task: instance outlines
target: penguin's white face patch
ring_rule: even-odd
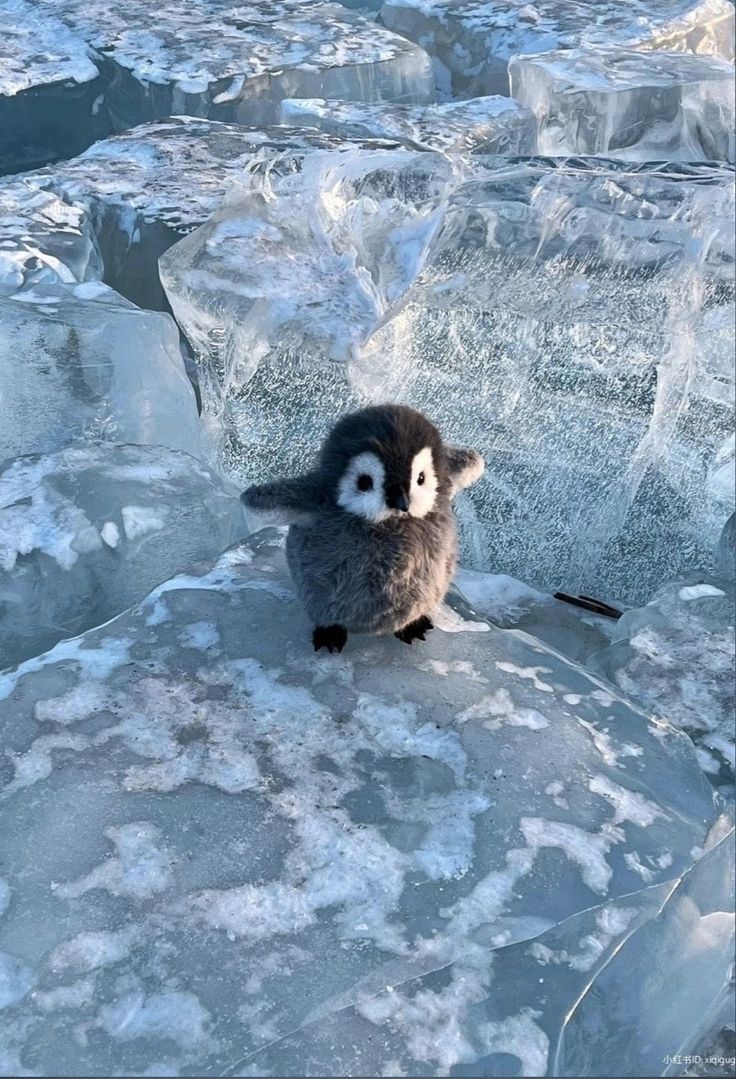
[[[409,495],[409,514],[414,517],[423,518],[433,509],[436,498],[438,483],[433,460],[431,447],[425,447],[414,456],[411,468],[411,483]]]
[[[337,502],[346,511],[363,517],[371,521],[378,522],[389,516],[392,512],[386,504],[384,493],[385,470],[382,462],[377,455],[368,450],[359,454],[352,459],[338,485]]]

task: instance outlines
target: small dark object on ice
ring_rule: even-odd
[[[597,614],[617,620],[622,616],[623,612],[612,606],[594,598],[581,595],[582,596],[574,597],[562,592],[555,592],[554,598]]]

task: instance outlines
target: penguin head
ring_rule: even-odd
[[[338,506],[348,513],[360,516],[374,523],[397,517],[424,518],[434,509],[438,499],[450,489],[445,449],[439,432],[423,414],[405,406],[386,405],[370,407],[343,417],[333,428],[322,449],[321,467]]]

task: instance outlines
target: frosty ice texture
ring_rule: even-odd
[[[79,281],[103,279],[127,298],[145,308],[167,309],[156,267],[158,257],[181,236],[202,224],[218,207],[225,193],[244,179],[255,164],[288,152],[330,149],[348,152],[368,145],[371,140],[340,138],[319,131],[280,126],[260,129],[189,117],[172,117],[163,122],[145,124],[95,144],[77,158],[0,183],[0,292],[13,292],[24,284],[44,280]],[[395,140],[374,141],[373,145],[395,145]]]
[[[108,129],[166,117],[97,143],[77,159],[0,182],[0,453],[35,452],[0,464],[0,670],[0,729],[0,1074],[660,1075],[665,1055],[691,1051],[721,1021],[732,963],[733,831],[722,811],[730,796],[733,633],[733,172],[709,165],[631,164],[631,158],[729,156],[723,56],[732,52],[733,6],[725,0],[628,0],[621,2],[390,0],[382,15],[403,37],[346,10],[375,14],[377,2],[148,0],[0,0],[0,172],[70,155]],[[447,436],[481,447],[490,465],[481,488],[458,500],[464,563],[460,587],[423,648],[357,637],[341,657],[314,656],[275,534],[262,534],[202,570],[244,527],[235,493],[201,462],[160,443],[196,449],[237,480],[263,479],[306,466],[337,412],[376,398],[403,398],[431,412]],[[507,64],[519,52],[517,88],[541,118],[543,151],[626,155],[628,162],[508,159],[534,149],[530,111],[506,98]],[[155,264],[162,254],[162,275],[176,314],[196,350],[205,430],[201,431],[168,307]],[[595,618],[550,598],[555,587],[635,604],[618,623]],[[571,87],[535,79],[561,63]],[[595,113],[595,139],[578,116]]]
[[[734,710],[735,706],[733,661],[734,649],[734,582],[705,574],[691,574],[660,589],[644,607],[627,611],[616,625],[612,645],[591,658],[590,665],[649,712],[663,716],[690,734],[697,746],[702,768],[716,781],[732,791],[734,779]]]
[[[0,469],[0,669],[42,652],[63,638],[100,624],[143,597],[153,585],[198,560],[209,559],[245,533],[245,523],[234,490],[223,484],[207,466],[188,455],[158,446],[129,446],[92,443],[51,454],[20,457]]]
[[[175,314],[197,353],[207,421],[227,473],[241,480],[255,480],[307,466],[334,413],[365,400],[401,399],[428,411],[449,437],[480,447],[489,465],[484,480],[462,508],[465,558],[476,567],[507,573],[551,591],[561,588],[642,602],[665,577],[705,564],[734,497],[712,479],[717,456],[732,430],[733,324],[729,277],[733,263],[732,172],[714,167],[630,169],[610,163],[464,161],[405,151],[344,158],[322,153],[285,158],[239,190],[205,226],[166,252],[160,271]]]
[[[696,1040],[728,982],[730,966],[729,867],[732,837],[685,736],[662,720],[650,720],[576,666],[527,636],[491,629],[458,606],[450,634],[436,629],[421,652],[392,639],[353,639],[343,656],[315,658],[274,533],[259,533],[204,574],[186,574],[159,587],[135,610],[0,677],[0,725],[8,758],[2,793],[5,1006],[0,1015],[5,1070],[95,1074],[152,1069],[199,1074],[509,1074],[657,1074],[663,1054]]]
[[[453,172],[453,163],[433,155],[397,150],[344,156],[336,153],[285,154],[251,174],[205,225],[169,250],[160,260],[160,275],[176,318],[196,352],[205,422],[226,473],[239,480],[262,478],[305,465],[315,452],[316,443],[335,415],[358,401],[347,377],[346,361],[363,343],[393,302],[397,302],[415,275],[418,259],[439,221],[438,208]]]
[[[228,0],[167,0],[153,7],[145,0],[128,0],[118,7],[89,0],[66,0],[60,8],[54,0],[31,0],[40,16],[57,15],[90,47],[105,82],[105,99],[118,131],[145,120],[183,114],[254,124],[277,121],[279,100],[285,97],[327,95],[353,100],[431,101],[434,91],[431,62],[418,46],[336,3],[295,0],[270,0],[264,3],[233,3]]]
[[[593,0],[542,0],[532,5],[523,0],[385,0],[380,17],[386,25],[422,45],[433,57],[441,87],[461,98],[508,92],[508,63],[512,56],[544,53],[561,48],[575,48],[582,45],[630,47],[692,52],[733,58],[734,9],[729,0],[629,0],[625,3]]]
[[[104,270],[87,202],[56,193],[26,178],[15,178],[0,184],[0,295],[10,295],[27,285],[43,283],[78,282],[100,279]]]
[[[412,148],[453,152],[466,151],[497,154],[522,154],[536,152],[536,125],[531,112],[509,98],[490,96],[471,100],[423,106],[354,103],[320,99],[288,99],[281,104],[281,122],[317,128],[343,137],[393,138]]]
[[[645,52],[602,47],[585,49],[565,50],[512,58],[508,67],[513,97],[534,111],[539,124],[538,152],[551,155],[601,154],[633,161],[658,160],[733,160],[736,117],[733,64],[715,57],[690,55],[686,53]]]
[[[99,282],[87,282],[75,285],[39,284],[0,301],[0,410],[4,419],[0,428],[0,460],[22,454],[53,451],[84,439],[95,438],[118,442],[157,444],[201,456],[203,443],[194,392],[185,372],[177,327],[169,315],[139,309]]]

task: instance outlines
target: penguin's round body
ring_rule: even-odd
[[[311,523],[291,525],[286,546],[288,563],[301,599],[310,618],[316,626],[343,625],[348,632],[369,634],[397,632],[431,612],[444,598],[454,574],[456,557],[456,528],[450,506],[423,519],[393,518],[376,525],[357,516],[346,522],[344,513],[327,512]]]
[[[404,406],[387,405],[370,408],[343,417],[331,431],[322,448],[317,468],[309,474],[249,488],[242,497],[248,509],[290,522],[286,554],[299,596],[315,627],[313,637],[314,649],[342,650],[349,633],[393,633],[406,643],[422,638],[432,626],[430,614],[446,593],[455,570],[457,535],[451,500],[455,493],[481,476],[484,462],[477,452],[445,445],[435,427],[422,414]]]

